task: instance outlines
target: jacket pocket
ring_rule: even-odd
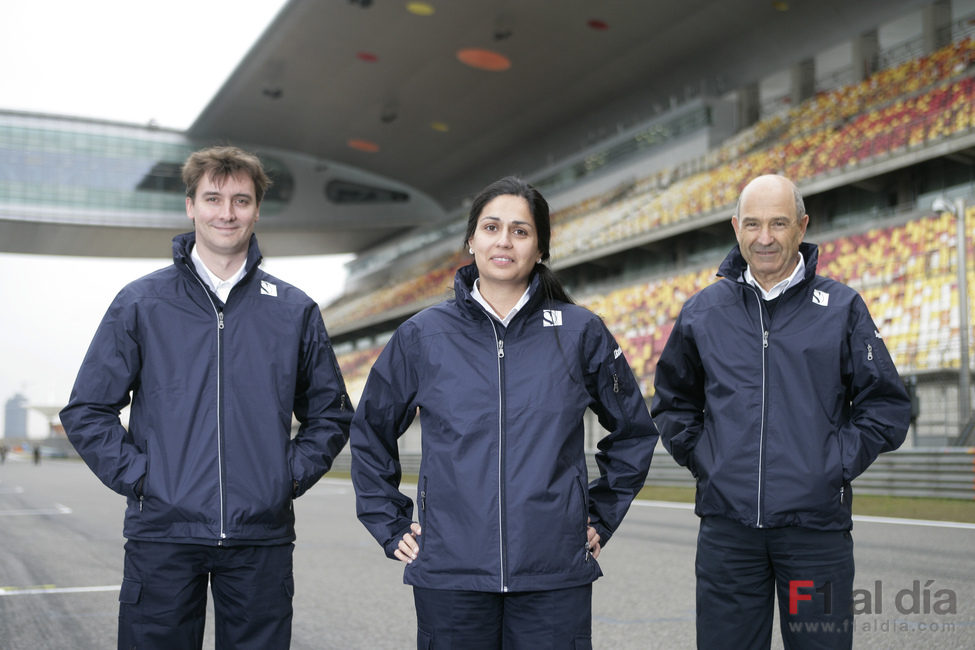
[[[859,353],[863,355],[864,363],[877,366],[881,372],[886,373],[893,372],[894,369],[890,362],[890,357],[887,351],[883,340],[878,334],[871,338],[867,338],[862,341],[862,348]]]
[[[626,402],[627,396],[635,392],[635,387],[630,385],[630,377],[633,375],[621,354],[610,365],[610,375],[609,379],[612,383],[611,387],[615,400],[615,404],[620,422],[621,428],[629,428],[629,413]]]
[[[122,582],[118,599],[120,603],[131,605],[137,604],[141,597],[142,583],[134,580],[125,578]]]
[[[143,477],[136,483],[135,490],[137,493],[139,511],[142,513],[146,496],[148,493],[148,488],[151,465],[151,457],[149,451],[149,445],[147,440],[145,452],[145,462],[146,468]]]
[[[696,459],[697,447],[696,445],[691,450],[687,457],[687,467],[693,477],[696,481],[700,481],[700,472],[698,468],[698,464]]]
[[[428,480],[426,476],[423,476],[418,487],[418,495],[419,507],[418,520],[421,530],[421,534],[416,539],[418,545],[422,551],[425,546],[425,540],[428,534],[428,529],[427,525],[428,521],[427,512]]]
[[[822,460],[823,473],[826,483],[827,494],[819,496],[829,502],[834,501],[842,503],[849,498],[849,488],[848,471],[844,464],[844,442],[842,436],[842,429],[837,429],[830,437],[834,441],[828,448],[826,457]]]
[[[585,561],[588,562],[591,557],[591,553],[588,542],[589,513],[588,504],[588,492],[581,478],[577,475],[575,481],[581,500],[582,543],[585,555]]]

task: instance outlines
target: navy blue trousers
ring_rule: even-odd
[[[206,613],[208,581],[213,595],[215,648],[253,649],[257,650],[286,649],[290,646],[294,584],[292,569],[293,545],[223,547],[128,540],[125,544],[124,575],[120,594],[118,650],[137,648],[141,650],[194,650],[202,647]]]
[[[770,647],[776,593],[779,601],[780,632],[786,649],[836,649],[852,647],[853,628],[852,597],[854,572],[853,541],[849,531],[823,531],[797,527],[755,529],[718,517],[703,517],[700,524],[696,561],[697,591],[697,644],[700,649],[738,648],[758,649]]]
[[[414,588],[418,630],[417,635],[417,650],[445,650],[452,649],[475,650],[542,650],[591,649],[591,614],[592,584],[577,587],[543,591],[502,593]]]

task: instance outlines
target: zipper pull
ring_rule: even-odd
[[[843,503],[844,496],[845,492],[845,486],[841,486],[840,491],[840,502]]]
[[[224,328],[224,315],[222,311],[218,313],[218,330],[223,330]]]
[[[426,493],[424,489],[420,494],[420,506],[421,510],[425,511],[425,503]]]
[[[498,355],[499,359],[504,357],[503,340],[498,340]]]
[[[613,376],[613,389],[614,393],[619,393],[619,382],[618,375],[614,373]]]
[[[873,359],[872,346],[869,344],[867,344],[867,359],[868,361],[872,361]]]
[[[763,331],[763,348],[767,349],[768,347],[768,338],[769,334],[768,330],[764,330],[766,331]]]

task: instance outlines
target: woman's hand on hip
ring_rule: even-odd
[[[420,548],[416,538],[421,535],[421,526],[414,521],[411,525],[411,532],[406,533],[399,542],[397,548],[394,552],[395,557],[406,564],[410,564],[417,558]]]

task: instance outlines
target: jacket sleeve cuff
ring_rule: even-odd
[[[395,557],[394,553],[398,548],[399,543],[403,536],[412,531],[412,522],[410,522],[387,542],[384,547],[384,550],[388,558],[399,560]]]
[[[605,547],[608,542],[612,536],[612,533],[601,524],[598,523],[593,525],[600,538],[599,542],[600,548]]]

